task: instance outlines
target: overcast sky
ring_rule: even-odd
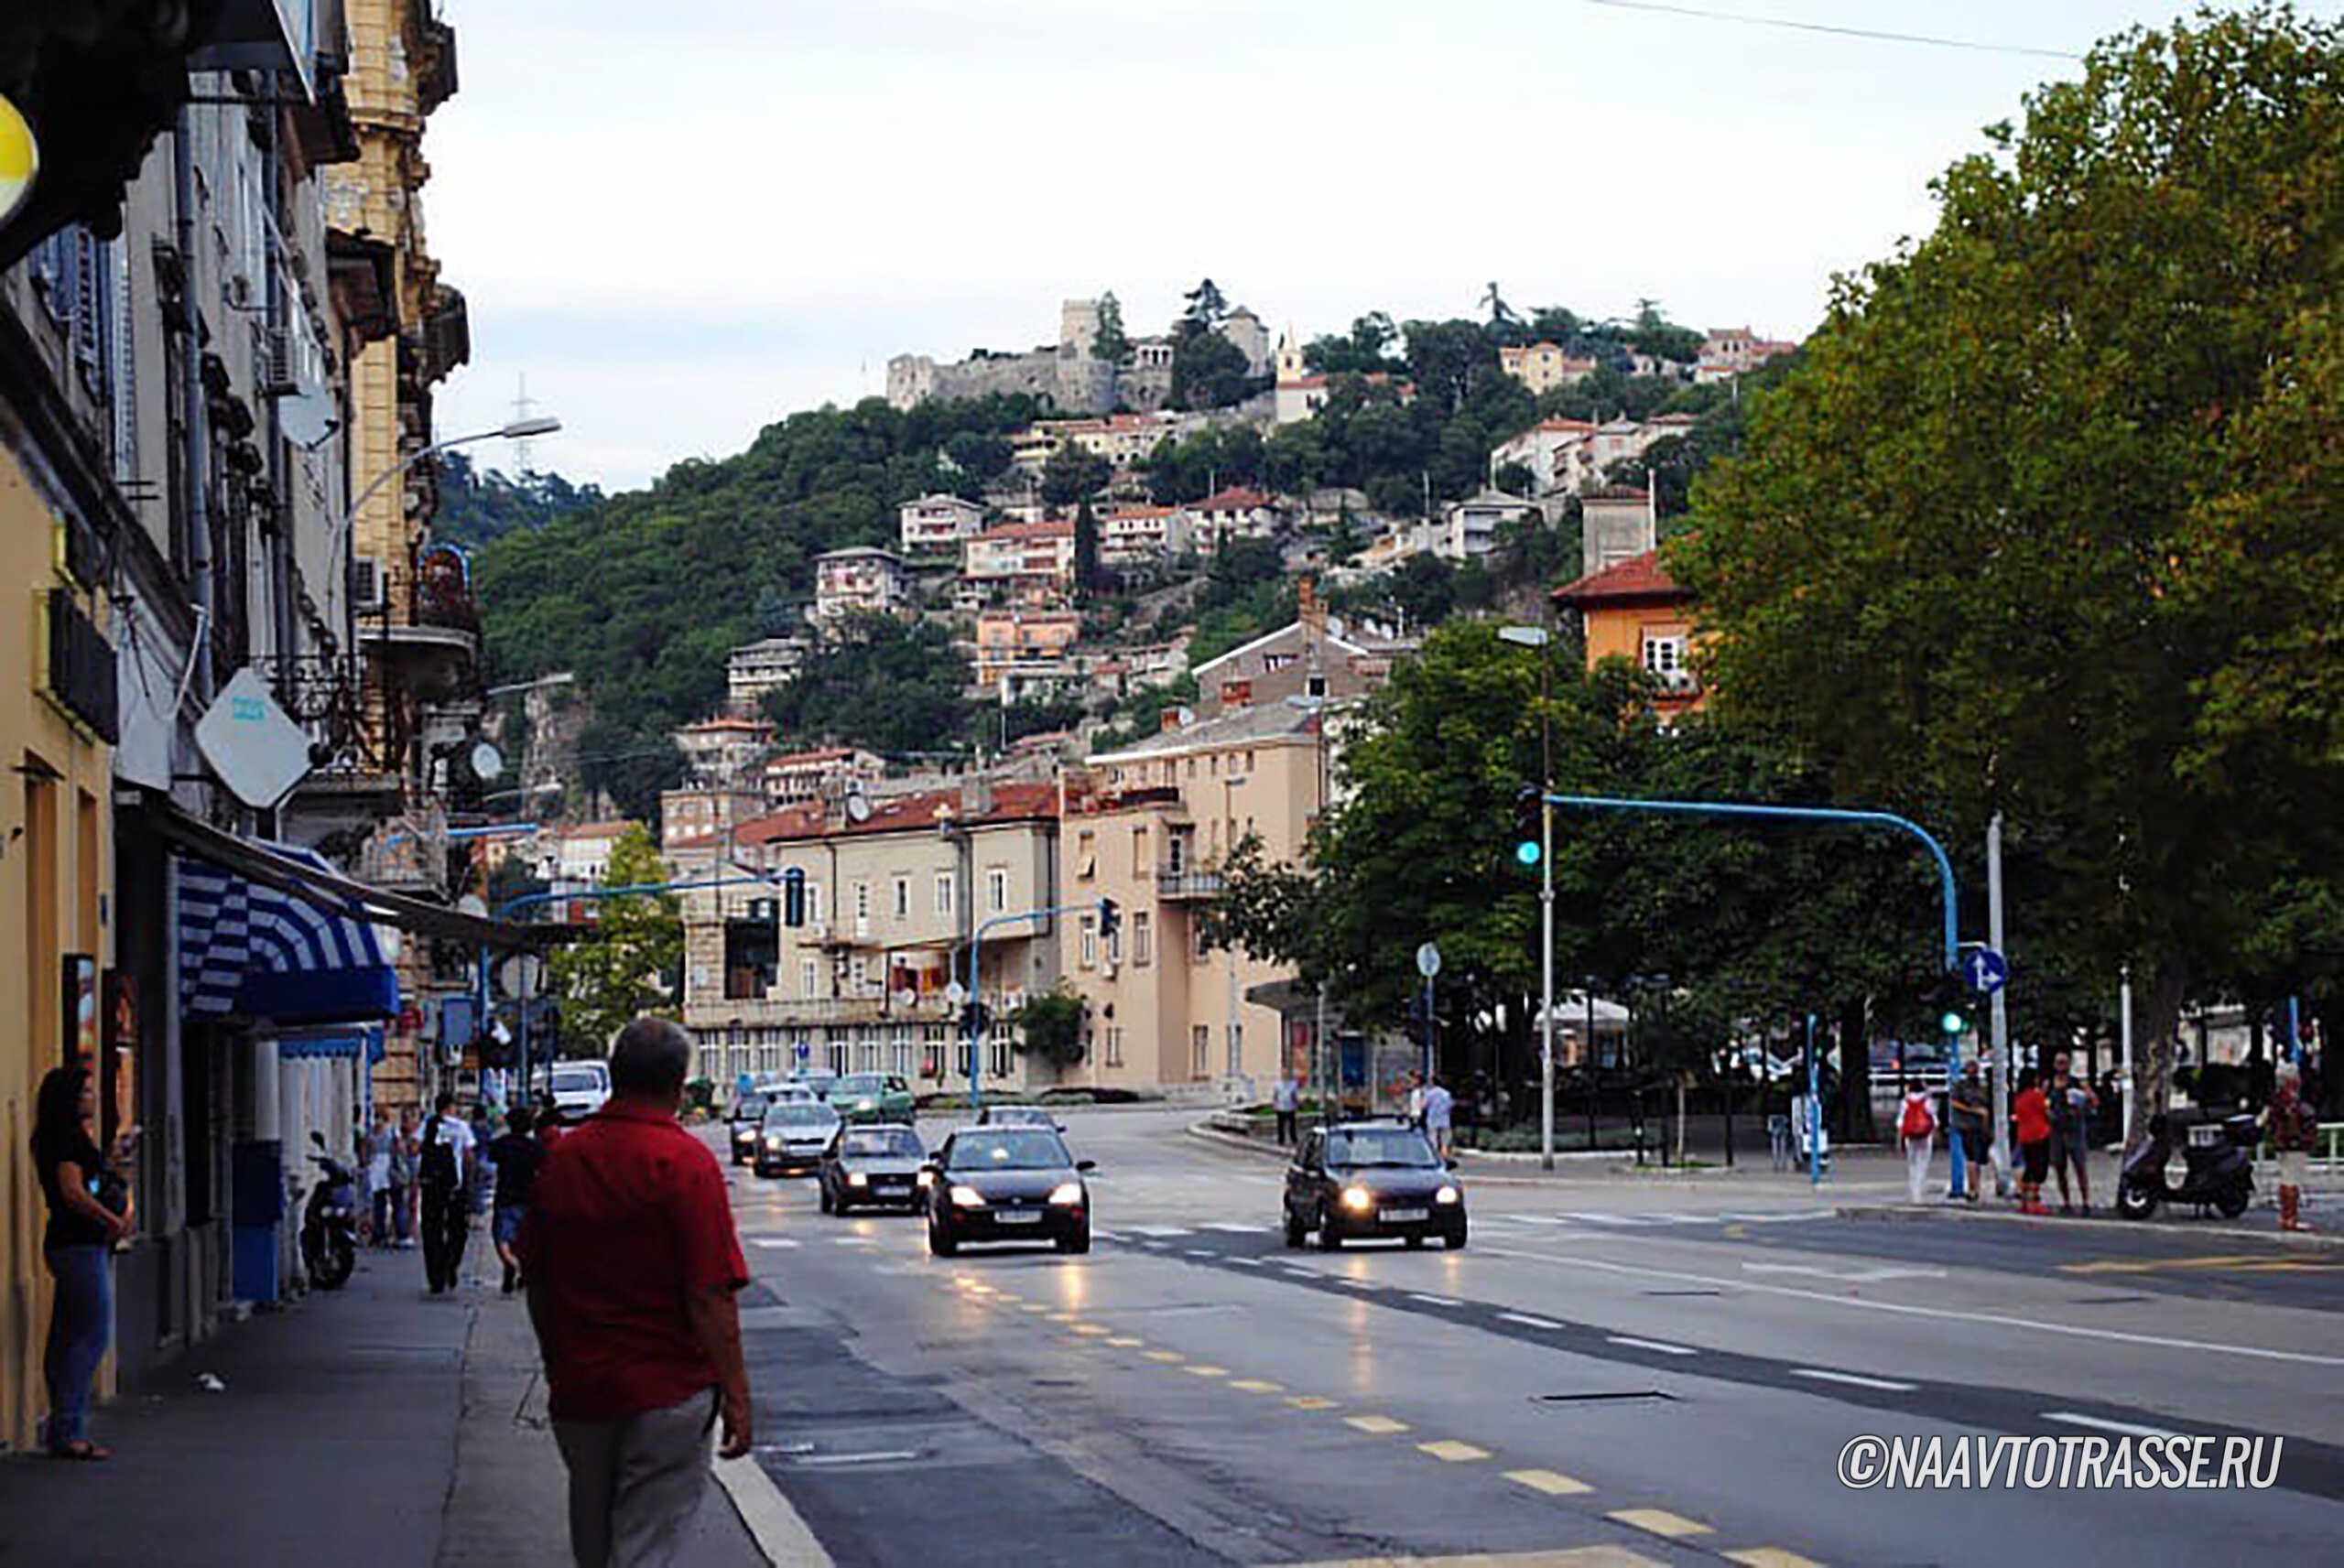
[[[503,423],[520,383],[566,429],[535,446],[536,466],[613,488],[638,486],[683,457],[729,455],[787,412],[883,391],[885,359],[1054,341],[1060,299],[1114,289],[1134,331],[1158,330],[1199,276],[1308,338],[1378,307],[1398,317],[1471,315],[1491,279],[1518,308],[1551,302],[1605,317],[1653,297],[1675,320],[1800,337],[1818,321],[1831,272],[1858,265],[1931,226],[1926,181],[2069,61],[1765,28],[1579,0],[443,0],[459,36],[460,92],[429,120],[425,213],[431,246],[469,301],[473,360],[439,395],[437,426],[450,435]],[[2176,8],[2092,0],[1684,0],[1687,6],[2066,51]]]

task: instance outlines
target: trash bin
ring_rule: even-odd
[[[231,1233],[232,1293],[239,1300],[273,1303],[280,1298],[280,1234],[286,1206],[282,1144],[277,1140],[240,1141],[231,1151]]]

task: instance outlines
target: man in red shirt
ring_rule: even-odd
[[[530,1311],[545,1362],[555,1434],[569,1472],[571,1548],[580,1568],[629,1568],[671,1562],[706,1488],[710,1434],[722,1415],[723,1457],[744,1456],[752,1446],[752,1410],[734,1295],[749,1280],[729,1207],[723,1173],[712,1154],[675,1119],[690,1056],[690,1040],[673,1022],[641,1016],[620,1033],[609,1061],[613,1095],[604,1107],[547,1152],[519,1243]]]

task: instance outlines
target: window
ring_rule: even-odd
[[[1305,695],[1313,697],[1323,698],[1328,695],[1327,678],[1322,675],[1315,675],[1307,676],[1305,682]]]
[[[855,935],[869,935],[871,916],[871,889],[868,881],[856,881],[852,888],[853,910]]]
[[[1103,1065],[1111,1067],[1120,1067],[1123,1065],[1123,1028],[1118,1024],[1106,1027],[1103,1052]]]
[[[867,1027],[858,1032],[856,1055],[857,1072],[876,1073],[881,1070],[880,1062],[881,1046],[879,1034],[876,1029]]]
[[[955,914],[957,874],[951,871],[937,872],[934,882],[934,912],[938,916],[950,918]]]
[[[1123,951],[1122,928],[1120,925],[1115,930],[1104,934],[1103,957],[1106,966],[1112,969],[1122,962]]]
[[[1079,927],[1079,966],[1084,968],[1096,968],[1098,956],[1098,941],[1097,922],[1095,914],[1086,914],[1080,917]]]
[[[1208,1024],[1195,1024],[1191,1030],[1191,1053],[1190,1070],[1192,1077],[1204,1078],[1210,1075],[1210,1030]]]
[[[1131,837],[1132,846],[1131,872],[1135,877],[1146,877],[1152,870],[1149,858],[1148,830],[1145,826],[1133,828]]]
[[[996,1021],[990,1033],[987,1069],[989,1075],[997,1079],[1012,1077],[1015,1068],[1015,1026],[1005,1022]]]
[[[850,958],[848,968],[848,995],[860,996],[866,994],[869,983],[867,957],[856,956]]]
[[[924,1025],[921,1050],[921,1076],[939,1080],[944,1076],[948,1040],[945,1029],[940,1024]]]
[[[1644,665],[1649,671],[1671,681],[1681,676],[1685,669],[1684,638],[1680,635],[1647,635],[1643,642]]]
[[[1199,919],[1191,921],[1191,942],[1192,962],[1199,964],[1208,962],[1210,948],[1205,922]]]
[[[812,957],[802,957],[799,965],[800,994],[801,1000],[816,1000],[819,995],[819,961]]]
[[[1003,868],[990,868],[987,872],[987,903],[989,912],[995,914],[1004,913],[1008,910],[1009,881],[1007,871]]]
[[[806,899],[807,917],[809,922],[819,924],[825,922],[829,917],[828,906],[823,903],[823,888],[820,882],[809,880],[806,885]]]
[[[1152,917],[1147,912],[1134,912],[1130,920],[1133,960],[1135,967],[1147,968],[1152,960]]]
[[[1078,834],[1074,872],[1077,879],[1087,881],[1095,877],[1097,850],[1095,831],[1084,827]]]
[[[911,1026],[899,1024],[894,1030],[888,1070],[898,1076],[909,1077],[913,1071],[913,1042]]]
[[[911,904],[911,881],[908,877],[897,876],[893,880],[893,897],[894,917],[899,923],[909,920]]]
[[[830,1073],[842,1076],[848,1070],[849,1032],[843,1029],[835,1029],[830,1032],[826,1044],[825,1057]]]

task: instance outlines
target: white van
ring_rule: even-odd
[[[567,1119],[574,1119],[597,1112],[611,1095],[611,1082],[607,1064],[601,1060],[556,1061],[549,1068],[549,1091],[554,1103]],[[542,1091],[548,1089],[548,1077],[539,1076],[537,1087]]]

